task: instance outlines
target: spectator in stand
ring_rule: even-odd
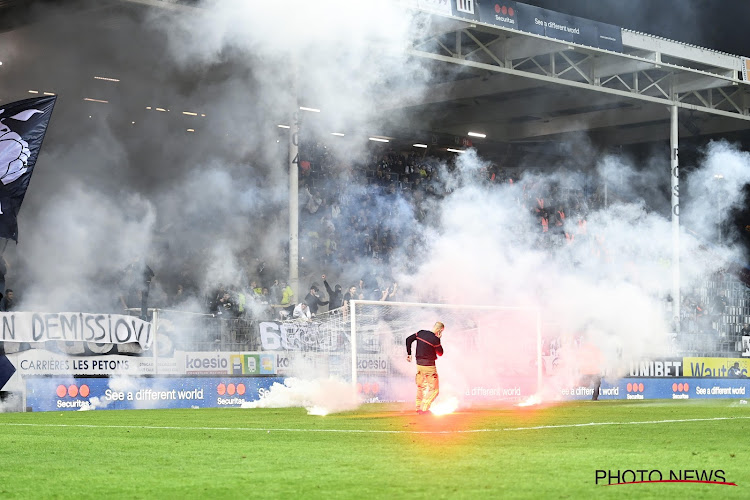
[[[709,332],[711,329],[711,319],[705,306],[694,294],[691,298],[691,304],[693,309],[697,332],[700,333]]]
[[[293,305],[292,300],[294,297],[294,293],[291,287],[288,282],[284,281],[282,284],[282,295],[280,304],[283,306],[289,306]]]
[[[213,313],[217,306],[219,300],[224,294],[226,290],[225,286],[223,284],[219,284],[217,288],[213,290],[206,294],[205,299],[206,306],[209,313]]]
[[[269,290],[269,302],[272,304],[280,304],[282,299],[282,288],[280,284],[278,279],[275,279]]]
[[[541,231],[546,240],[548,236],[549,228],[549,215],[548,211],[544,208],[538,209],[537,207],[536,211],[537,211],[541,226]],[[541,199],[542,204],[544,199]]]
[[[252,301],[251,297],[247,292],[236,286],[232,286],[229,288],[230,298],[230,305],[227,312],[233,317],[237,318],[245,314],[249,305]],[[240,300],[244,300],[241,310],[240,308]]]
[[[728,302],[726,295],[726,291],[723,289],[711,300],[711,310],[712,314],[717,315],[722,315],[725,313]]]
[[[395,296],[398,290],[398,286],[397,282],[393,282],[391,286],[383,289],[381,294],[380,301],[391,301],[395,300]]]
[[[0,311],[4,312],[8,312],[14,310],[15,308],[14,293],[12,289],[6,289],[3,297],[0,301]]]
[[[380,245],[376,240],[371,246],[371,257],[376,263],[381,261],[382,257],[380,246]]]
[[[150,284],[155,275],[152,269],[142,259],[136,259],[126,268],[120,281],[120,287],[123,292],[120,296],[120,302],[126,312],[130,307],[135,308],[140,302],[141,314],[141,319],[148,320],[148,299]]]
[[[250,298],[255,299],[259,298],[262,293],[262,288],[258,283],[256,280],[252,280],[250,286],[250,292],[249,294]]]
[[[308,198],[305,204],[305,207],[308,213],[313,214],[317,213],[323,201],[318,192],[311,193],[309,187],[305,187],[305,192]]]
[[[176,307],[180,304],[185,300],[184,288],[182,284],[178,283],[175,288],[175,293],[168,297],[167,306],[168,308],[172,308]]]
[[[258,257],[255,257],[255,268],[256,266],[255,275],[259,278],[259,282],[262,283],[266,282],[266,262]]]
[[[367,257],[370,257],[372,253],[372,243],[371,239],[369,235],[365,235],[362,247],[359,254]]]
[[[681,322],[680,333],[695,333],[696,329],[695,322],[695,307],[690,295],[685,295],[682,301],[682,305],[680,310],[681,314]]]
[[[382,260],[386,263],[390,263],[390,257],[394,250],[393,245],[389,242],[391,241],[389,236],[382,236],[380,243],[381,256]]]
[[[727,373],[727,377],[730,378],[739,378],[743,377],[742,369],[740,368],[739,363],[740,362],[736,362],[728,369]]]
[[[235,305],[232,299],[229,289],[220,296],[213,307],[212,313],[218,316],[227,315],[231,315]]]
[[[305,302],[301,302],[295,306],[292,315],[292,319],[299,319],[305,321],[311,321],[312,316],[311,312],[309,308]]]
[[[332,290],[326,279],[326,275],[322,275],[322,279],[328,295],[329,301],[328,299],[329,311],[335,309],[339,308],[343,306],[344,299],[343,298],[342,287],[338,284],[335,285],[335,290]]]
[[[234,292],[235,298],[235,304],[234,311],[236,316],[239,317],[245,316],[247,310],[246,308],[248,300],[248,295],[243,289],[239,289]]]
[[[336,260],[336,254],[338,249],[338,245],[334,231],[330,230],[326,230],[324,242],[323,241],[324,249],[324,262],[328,264]]]
[[[554,226],[553,233],[555,237],[555,244],[563,244],[566,236],[564,228],[566,215],[565,214],[564,208],[560,207],[559,209],[555,211],[554,218]]]
[[[370,290],[366,291],[364,298],[365,300],[382,301],[386,300],[390,293],[390,288],[386,286],[381,287],[380,282],[385,283],[385,281],[379,278],[371,278],[367,283],[374,283],[374,286]]]
[[[304,300],[307,305],[311,315],[315,317],[318,311],[320,305],[326,305],[330,302],[320,300],[319,295],[319,289],[316,285],[312,285],[309,292],[306,296]]]
[[[5,290],[6,288],[6,276],[8,269],[7,262],[4,257],[5,256],[0,255],[0,291]]]
[[[352,285],[344,295],[343,301],[345,305],[346,303],[347,305],[350,300],[357,300],[359,299],[357,286],[353,285]]]

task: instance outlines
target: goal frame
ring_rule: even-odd
[[[357,305],[374,305],[387,306],[419,307],[441,309],[454,309],[495,311],[528,311],[534,313],[536,320],[536,334],[537,392],[541,392],[543,380],[542,353],[542,325],[541,312],[538,307],[510,306],[487,306],[432,303],[405,302],[387,301],[358,300],[349,300],[351,318],[350,335],[352,349],[352,384],[355,388],[357,384],[357,343],[356,324],[357,316],[356,311]]]

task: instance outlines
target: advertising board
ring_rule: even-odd
[[[256,401],[266,393],[274,383],[283,383],[283,379],[275,377],[197,377],[175,378],[158,377],[150,378],[83,378],[61,377],[32,377],[27,380],[27,399],[26,406],[35,411],[52,411],[94,409],[144,409],[240,407],[243,403]]]

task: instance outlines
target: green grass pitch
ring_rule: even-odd
[[[309,416],[303,408],[103,411],[0,414],[3,450],[0,456],[0,498],[46,499],[62,498],[501,498],[750,498],[750,406],[734,400],[706,400],[700,401],[572,402],[546,407],[473,409],[442,416],[416,416],[403,405],[366,404],[356,411],[325,416]],[[597,470],[620,470],[724,470],[725,481],[738,486],[691,483],[596,485],[595,476]]]

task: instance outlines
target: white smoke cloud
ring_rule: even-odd
[[[353,410],[357,408],[361,402],[354,387],[349,383],[335,378],[307,380],[296,378],[285,378],[284,384],[274,383],[266,394],[257,401],[242,404],[242,408],[269,408],[304,407],[310,415],[319,415],[323,416],[327,414]]]
[[[197,132],[185,140],[184,126],[177,132],[153,110],[134,121],[143,133],[133,140],[113,109],[88,119],[88,113],[74,107],[57,110],[21,215],[21,246],[9,249],[13,279],[23,284],[22,306],[36,310],[103,309],[121,292],[116,277],[134,257],[147,256],[163,285],[186,267],[201,290],[247,277],[249,251],[284,267],[283,245],[287,240],[286,137],[278,135],[277,123],[288,123],[297,103],[322,109],[320,114],[301,114],[311,135],[341,131],[360,134],[360,140],[330,142],[330,153],[355,172],[370,154],[363,143],[385,123],[403,125],[396,110],[384,117],[380,106],[419,98],[426,90],[430,68],[400,50],[432,28],[388,2],[288,1],[282,19],[274,2],[213,1],[187,15],[155,10],[146,24],[122,18],[125,29],[110,36],[96,30],[86,47],[93,59],[104,63],[115,54],[125,67],[132,65],[130,82],[148,78],[160,85],[129,86],[139,110],[168,103],[172,118],[184,102],[207,112],[194,121]],[[349,215],[389,206],[394,208],[385,225],[401,236],[390,263],[348,262],[340,274],[344,289],[363,276],[398,280],[402,299],[490,305],[520,305],[540,308],[546,321],[566,334],[586,333],[610,362],[665,352],[670,332],[663,299],[671,292],[671,221],[661,208],[669,198],[667,154],[641,165],[620,156],[602,156],[593,170],[586,159],[597,154],[591,142],[580,136],[560,146],[571,155],[557,166],[521,160],[527,172],[513,184],[489,187],[481,180],[489,163],[473,150],[438,166],[437,196],[422,199],[390,198],[351,177],[337,195],[349,202],[338,225],[345,229]],[[718,141],[708,146],[701,164],[684,183],[691,195],[684,203],[681,262],[683,289],[698,288],[701,278],[726,264],[720,259],[742,256],[727,232],[723,245],[708,255],[699,248],[724,223],[729,210],[743,205],[742,187],[748,182],[748,155],[731,145]],[[601,189],[607,184],[607,206],[590,206],[585,238],[569,205],[564,227],[578,242],[567,245],[562,236],[544,237],[535,207],[537,197],[544,197],[548,209],[560,208],[575,191]],[[513,342],[505,348],[456,356],[456,370],[444,366],[445,375],[479,380],[472,367],[513,363]],[[36,37],[15,34],[16,43],[29,42],[28,60],[36,61],[46,48],[71,49],[64,41],[75,25],[50,28]],[[321,388],[298,381],[282,387],[280,399],[312,408]],[[72,92],[81,83],[76,79],[60,81],[60,89]],[[346,408],[353,402],[346,391],[334,392]],[[134,28],[142,28],[144,40],[131,40]],[[47,70],[63,73],[69,68],[53,63]],[[445,334],[450,349],[450,323]]]
[[[718,235],[719,228],[726,226],[731,210],[744,207],[745,200],[742,189],[750,182],[750,173],[747,168],[750,161],[750,154],[745,151],[740,151],[737,146],[723,141],[712,141],[705,147],[702,165],[691,174],[688,184],[692,202],[685,207],[684,216],[691,229],[705,239],[718,240],[720,235],[723,239],[720,243],[731,243],[737,234],[728,234]]]
[[[611,194],[607,206],[592,207],[587,217],[587,235],[584,241],[569,211],[564,228],[579,240],[571,245],[560,235],[543,237],[535,197],[543,197],[550,213],[570,204],[561,193],[556,199],[557,186],[565,185],[567,172],[553,168],[548,173],[520,179],[512,186],[490,188],[470,181],[470,172],[481,167],[483,162],[465,154],[459,161],[449,185],[453,190],[440,201],[437,226],[426,230],[417,274],[399,276],[406,286],[430,291],[452,303],[499,305],[522,305],[538,307],[545,321],[570,339],[579,336],[597,346],[612,377],[622,374],[626,361],[674,352],[668,298],[671,293],[672,232],[670,216],[654,210],[654,201],[646,197],[653,192],[652,173],[641,177],[632,173],[629,163],[609,155],[600,164]],[[710,143],[703,162],[685,182],[693,188],[688,204],[687,228],[699,228],[707,235],[728,218],[728,208],[743,205],[742,187],[748,183],[749,156],[726,143]],[[501,384],[502,380],[486,381],[486,367],[489,363],[512,366],[535,332],[529,328],[515,339],[507,338],[492,349],[463,350],[459,342],[453,347],[463,351],[458,358],[438,360],[448,379]],[[686,292],[699,288],[707,277],[725,267],[731,257],[741,255],[741,248],[726,244],[710,253],[700,249],[707,243],[683,226],[680,237],[681,251],[682,287]],[[708,202],[702,187],[713,182],[719,170],[728,178],[721,187],[722,205]],[[451,325],[447,323],[444,343],[449,351],[451,343]],[[535,192],[522,192],[520,187],[525,181]],[[614,182],[616,171],[623,181]],[[430,325],[413,325],[416,330]],[[570,360],[576,365],[587,360]],[[529,367],[527,373],[534,374],[535,368]],[[526,207],[518,203],[526,197]]]
[[[137,390],[138,384],[135,378],[120,375],[112,376],[108,381],[108,388],[114,392],[133,393]],[[104,397],[99,397],[95,396],[90,398],[76,411],[91,411],[99,409],[105,409],[116,400],[113,399],[108,399]]]

